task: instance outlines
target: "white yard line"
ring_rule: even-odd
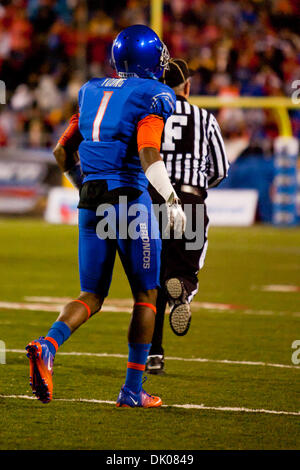
[[[197,312],[202,309],[207,310],[214,314],[229,312],[229,314],[237,313],[250,315],[277,316],[291,316],[298,317],[300,316],[300,312],[277,311],[265,310],[259,310],[249,309],[246,307],[229,304],[202,302],[195,302],[197,301],[191,303],[192,312]],[[0,308],[5,309],[20,310],[42,312],[60,312],[65,304],[65,303],[73,299],[54,297],[25,297],[28,301],[30,298],[33,302],[18,302],[0,301]],[[112,300],[107,300],[101,309],[102,312],[123,313],[132,313],[132,301],[129,299],[110,299]]]
[[[214,411],[229,412],[252,413],[256,413],[277,415],[281,415],[300,416],[300,411],[297,412],[281,410],[254,409],[242,407],[226,407],[209,406],[202,404],[174,404],[172,405],[162,405],[162,407],[167,408],[173,408],[192,409]],[[101,400],[95,399],[74,398],[70,399],[54,399],[53,402],[73,402],[83,403],[102,404],[115,405],[116,401]],[[35,400],[36,398],[32,396],[24,395],[0,395],[0,398],[9,399],[18,399]]]
[[[222,311],[233,310],[238,310],[245,309],[246,307],[230,304],[194,301],[191,305],[193,309],[199,309],[218,310]],[[58,304],[60,307],[66,303],[72,300],[71,298],[63,297],[32,296],[25,296],[24,299],[27,302],[34,302],[29,305],[34,305],[34,303],[37,303],[36,305],[49,304]],[[120,312],[127,311],[128,308],[130,312],[132,311],[133,303],[132,299],[128,298],[122,299],[106,299],[102,308],[102,310],[111,311],[108,309],[114,308],[118,308]],[[0,305],[1,308],[1,302]]]
[[[55,312],[59,313],[63,308],[64,304],[55,304],[37,303],[15,302],[10,302],[0,301],[0,308],[4,309],[36,311],[50,312]],[[130,313],[132,312],[132,308],[115,306],[113,305],[104,305],[101,309],[102,312]]]
[[[72,300],[70,297],[58,297],[40,296],[25,296],[24,299],[25,301],[30,302],[38,302],[53,303],[64,304]]]
[[[166,356],[165,359],[168,360],[187,362],[212,363],[228,365],[236,365],[257,366],[270,367],[292,369],[298,369],[300,372],[300,366],[284,364],[262,362],[258,361],[239,361],[223,359],[223,360],[203,358],[192,358],[174,357],[170,357]],[[86,356],[106,358],[127,358],[128,356],[124,354],[101,353],[81,352],[58,352],[57,355],[72,356]],[[20,353],[25,354],[25,350],[19,349],[6,349],[6,353]]]
[[[300,292],[300,286],[292,285],[265,285],[260,287],[260,290],[268,292],[288,292],[286,293],[295,292]]]
[[[52,305],[33,303],[32,304],[23,302],[12,302],[0,301],[0,308],[5,309],[21,310],[38,311],[55,312],[59,312],[60,310],[60,306],[52,304]]]

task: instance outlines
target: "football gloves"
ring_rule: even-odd
[[[181,203],[179,199],[174,192],[173,192],[166,203],[167,208],[167,212],[168,222],[165,230],[165,234],[168,235],[172,231],[176,240],[178,238],[181,239],[186,227],[186,216],[182,208]]]

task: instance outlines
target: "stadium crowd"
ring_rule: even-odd
[[[0,108],[0,146],[13,146],[34,148],[52,147],[76,107],[78,89],[88,77],[112,73],[109,61],[110,47],[113,39],[120,30],[131,24],[149,24],[149,1],[125,0],[97,0],[15,0],[0,2],[0,78],[6,83],[7,105]],[[292,92],[292,82],[300,78],[300,40],[298,29],[300,9],[298,0],[164,0],[164,39],[173,57],[185,58],[192,69],[196,71],[192,81],[192,94],[217,95],[290,96]],[[268,141],[277,135],[277,128],[271,114],[261,110],[238,111],[220,117],[223,133],[228,136],[252,132],[253,136]],[[293,134],[300,137],[300,112],[292,112]]]

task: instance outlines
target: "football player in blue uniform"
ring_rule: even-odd
[[[110,287],[115,256],[118,251],[130,284],[134,300],[134,306],[128,334],[129,352],[126,379],[117,399],[117,407],[159,407],[162,403],[160,398],[146,393],[142,388],[142,378],[151,343],[155,320],[157,288],[159,284],[161,244],[157,220],[153,215],[153,209],[147,188],[149,181],[162,196],[166,202],[170,227],[183,232],[185,224],[185,217],[160,155],[161,136],[165,121],[173,113],[175,105],[175,94],[169,87],[159,82],[164,69],[168,66],[169,55],[166,47],[151,29],[142,25],[134,25],[123,30],[116,38],[112,47],[112,62],[119,78],[92,79],[79,90],[79,113],[73,116],[69,126],[54,150],[54,154],[61,169],[74,185],[80,189],[79,216],[79,267],[81,290],[80,295],[64,307],[57,320],[51,327],[46,336],[30,342],[26,348],[30,364],[30,382],[34,395],[45,404],[52,400],[53,388],[52,378],[54,358],[57,350],[70,336],[79,327],[100,309]],[[138,225],[139,237],[125,237],[118,227],[125,223],[127,228],[134,220],[136,206],[139,210]],[[108,223],[110,236],[99,235],[99,223],[104,221],[104,212],[98,210],[102,207],[109,207]],[[80,159],[75,156],[78,148]],[[113,224],[114,215],[118,224]]]

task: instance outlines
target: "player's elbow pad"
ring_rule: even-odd
[[[178,198],[168,176],[166,168],[162,159],[161,161],[157,161],[151,164],[146,170],[145,174],[148,180],[156,190],[164,199],[165,201],[169,201],[172,194],[177,200]]]

